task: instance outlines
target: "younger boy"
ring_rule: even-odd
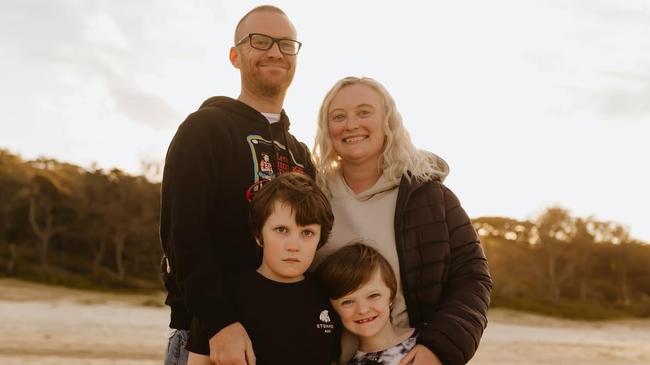
[[[332,304],[345,328],[359,339],[359,348],[353,358],[348,361],[346,365],[363,365],[367,364],[386,365],[396,365],[409,362],[405,357],[416,344],[417,332],[412,328],[402,328],[394,326],[390,319],[393,301],[395,297],[397,285],[396,278],[388,261],[375,249],[361,243],[352,243],[336,251],[321,263],[315,274],[324,286]]]
[[[299,173],[286,173],[266,183],[254,196],[250,208],[251,230],[262,252],[262,262],[257,270],[236,275],[230,283],[231,288],[225,292],[233,293],[233,310],[251,339],[257,365],[298,364],[330,365],[339,355],[339,325],[326,297],[321,291],[314,280],[304,274],[311,264],[316,251],[327,241],[334,219],[329,202],[323,193],[309,177]],[[198,326],[192,325],[188,347],[191,351],[189,364],[210,364],[208,341]]]

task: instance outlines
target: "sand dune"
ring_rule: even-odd
[[[162,364],[162,356],[167,339],[168,308],[153,307],[151,303],[160,303],[162,296],[126,295],[98,293],[46,286],[0,278],[0,321],[3,329],[0,333],[0,364],[9,365],[17,364],[126,365]],[[635,365],[650,364],[650,320],[624,320],[597,322],[568,321],[494,308],[489,315],[490,322],[480,347],[470,365],[550,364],[557,365],[572,364],[609,365],[618,364]]]

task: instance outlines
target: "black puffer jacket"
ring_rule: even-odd
[[[487,323],[486,317],[492,285],[487,262],[476,232],[454,193],[437,180],[424,182],[408,181],[404,176],[400,182],[395,215],[396,240],[403,289],[411,325],[420,331],[418,342],[433,351],[445,365],[455,365],[466,364],[474,354]]]

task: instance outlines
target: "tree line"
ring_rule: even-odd
[[[0,150],[0,275],[89,288],[162,289],[158,274],[161,254],[158,231],[160,184],[141,176],[134,176],[117,169],[105,170],[95,167],[88,169],[51,159],[43,158],[26,161],[6,150]],[[504,217],[483,217],[472,220],[487,255],[494,281],[493,304],[575,317],[601,318],[619,314],[643,316],[650,316],[650,245],[631,238],[627,229],[621,224],[590,218],[572,217],[568,211],[560,207],[551,207],[534,219],[522,221]]]
[[[472,221],[479,234],[489,262],[494,284],[492,299],[495,305],[518,308],[571,317],[590,318],[606,318],[614,316],[630,315],[650,317],[650,245],[630,237],[628,229],[619,223],[588,218],[572,217],[569,212],[561,207],[551,207],[534,219],[523,221],[501,217],[482,217]]]
[[[159,200],[160,184],[148,181],[144,176],[133,176],[117,169],[106,171],[96,168],[86,169],[52,159],[41,158],[24,162],[20,157],[5,150],[0,150],[0,271],[6,275],[38,279],[42,281],[105,287],[159,288],[158,273],[161,252],[158,234]]]

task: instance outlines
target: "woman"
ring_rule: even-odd
[[[320,110],[314,155],[320,184],[330,195],[335,221],[329,241],[317,254],[316,264],[347,242],[360,239],[377,249],[391,264],[398,280],[398,293],[393,303],[392,322],[399,327],[416,327],[419,333],[418,344],[401,363],[454,365],[467,363],[475,352],[487,322],[486,316],[492,284],[486,260],[477,235],[457,198],[442,182],[448,173],[448,165],[434,154],[417,150],[412,143],[391,96],[381,84],[370,78],[347,77],[337,82],[325,97]],[[356,350],[343,341],[344,354],[350,355]]]

